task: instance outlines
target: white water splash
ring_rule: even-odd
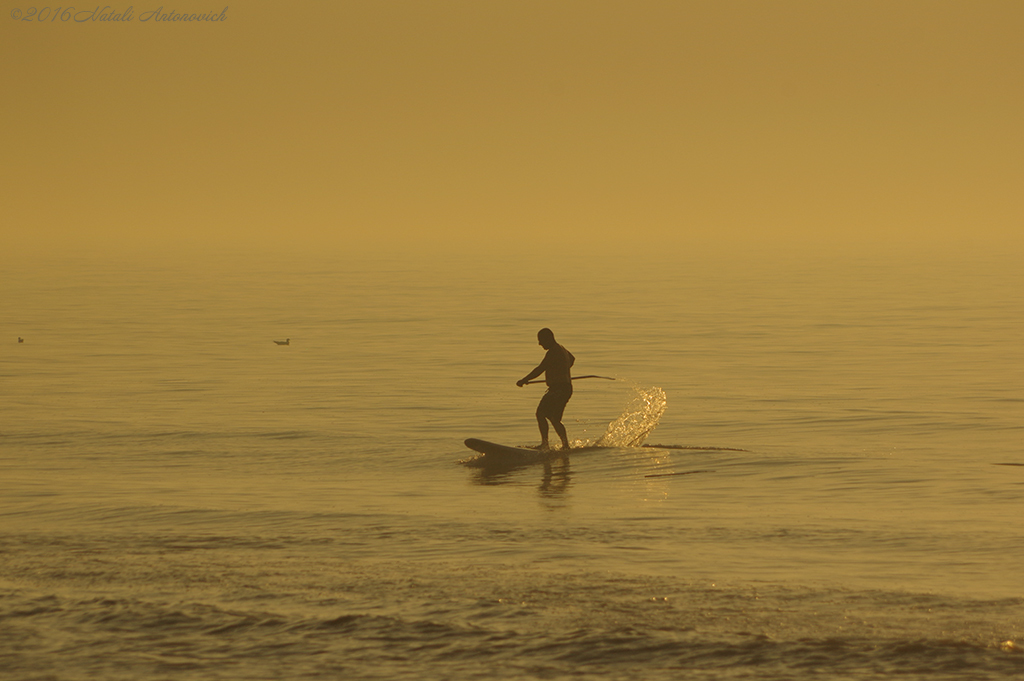
[[[667,406],[667,399],[665,391],[658,387],[643,387],[635,384],[631,386],[634,392],[633,398],[618,419],[610,423],[604,435],[598,440],[597,445],[615,447],[632,447],[641,445],[658,424]]]

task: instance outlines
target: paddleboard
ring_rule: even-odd
[[[565,452],[559,449],[551,450],[544,450],[522,447],[517,447],[499,444],[474,438],[465,439],[465,445],[472,450],[484,455],[466,462],[478,465],[520,465],[560,458]],[[576,453],[595,448],[589,447],[580,449],[570,449],[569,453]]]

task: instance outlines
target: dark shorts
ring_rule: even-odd
[[[573,392],[571,384],[567,386],[551,386],[543,396],[537,408],[536,415],[555,421],[561,421],[564,410]]]

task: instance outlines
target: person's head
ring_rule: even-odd
[[[555,339],[552,331],[548,328],[542,328],[537,335],[539,344],[545,349],[549,349],[555,345]]]

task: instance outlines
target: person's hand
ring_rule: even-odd
[[[520,380],[516,382],[516,385],[519,387],[524,387],[522,386],[526,383],[525,382],[524,380]]]

